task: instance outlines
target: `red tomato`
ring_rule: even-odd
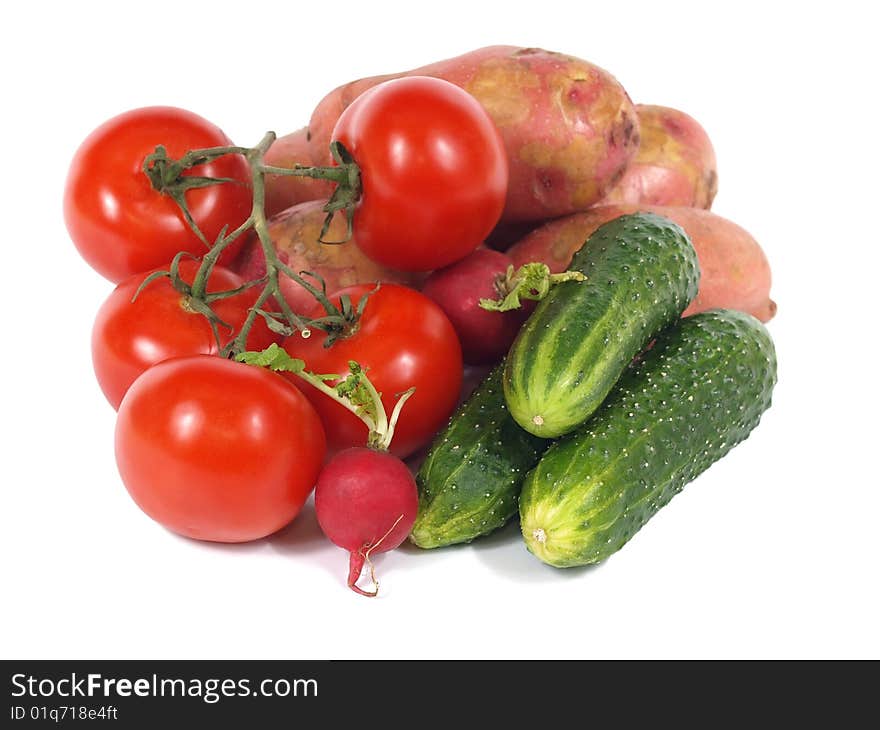
[[[131,299],[148,274],[141,273],[130,277],[116,287],[100,308],[92,330],[92,356],[94,369],[100,386],[111,405],[117,409],[128,388],[141,373],[158,362],[177,356],[218,353],[218,345],[208,321],[204,316],[188,307],[187,298],[174,289],[168,278],[152,281],[132,303]],[[215,301],[211,306],[220,319],[232,326],[233,330],[217,326],[224,345],[238,333],[257,295],[253,288],[233,297]],[[244,283],[237,275],[222,267],[216,266],[208,280],[208,293],[237,288]],[[262,318],[258,316],[248,336],[248,349],[260,350],[281,339],[270,331]],[[198,267],[198,262],[184,259],[180,265],[180,276],[191,285]]]
[[[316,482],[325,452],[325,439],[320,419],[303,395],[276,373],[213,356],[200,355],[168,360],[149,369],[132,386],[120,405],[115,434],[116,460],[123,482],[136,503],[145,513],[165,527],[186,537],[219,542],[241,542],[261,538],[283,527],[297,515]]]
[[[338,374],[343,377],[349,373],[348,362],[354,360],[367,369],[367,375],[380,394],[389,417],[399,394],[414,386],[416,390],[403,407],[390,449],[392,453],[403,459],[428,443],[450,415],[458,399],[462,378],[461,348],[451,323],[436,304],[420,293],[399,285],[383,284],[380,289],[371,295],[357,327],[353,333],[325,349],[326,335],[316,329],[308,340],[296,334],[286,339],[283,346],[292,356],[305,360],[307,370],[322,374]],[[349,447],[366,445],[368,431],[363,422],[339,404],[292,374],[291,379],[308,397],[322,418],[327,436],[329,454]],[[337,303],[341,294],[348,294],[355,306],[362,296],[374,290],[374,285],[357,285],[340,290],[332,297]],[[324,311],[317,309],[310,316],[317,317]]]
[[[230,141],[220,129],[196,114],[172,107],[147,107],[126,112],[108,121],[91,133],[76,152],[69,171],[64,194],[64,217],[70,236],[83,258],[100,274],[117,283],[131,275],[166,265],[177,252],[184,250],[200,255],[207,249],[190,229],[176,204],[169,196],[156,191],[142,170],[145,157],[154,152],[157,145],[164,145],[169,156],[177,158],[192,149],[231,145]],[[243,157],[228,155],[192,169],[186,174],[214,177],[229,177],[242,183],[226,183],[188,191],[185,197],[191,214],[209,242],[213,243],[224,225],[234,229],[249,217],[252,204],[249,167]],[[235,241],[223,255],[222,261],[228,263],[243,241]]]
[[[340,115],[331,139],[343,143],[361,169],[362,195],[356,208],[354,222],[357,245],[372,259],[391,268],[412,271],[427,271],[450,264],[476,249],[497,223],[504,206],[508,181],[508,164],[500,134],[483,107],[464,90],[448,82],[430,77],[407,77],[384,82],[361,95]]]

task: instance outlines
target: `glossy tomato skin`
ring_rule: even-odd
[[[450,264],[476,249],[497,223],[504,206],[508,181],[508,162],[500,134],[483,107],[464,90],[448,82],[430,77],[407,77],[384,82],[361,95],[340,115],[331,139],[342,142],[361,169],[362,195],[354,216],[356,243],[368,257],[385,266],[406,271],[427,271]]]
[[[269,371],[213,356],[201,355],[167,360],[146,371],[130,388],[119,409],[115,435],[116,460],[122,480],[136,503],[146,514],[170,530],[190,538],[220,542],[245,542],[266,536],[285,526],[297,515],[316,482],[325,452],[325,441],[321,421],[307,400],[282,377]]]
[[[167,277],[153,281],[131,302],[137,290],[148,274],[142,273],[130,277],[118,285],[101,306],[93,326],[91,345],[94,370],[103,393],[112,406],[117,410],[125,393],[138,376],[151,366],[172,357],[201,354],[218,354],[218,344],[207,319],[187,306],[187,298],[176,291]],[[257,296],[257,291],[251,289],[233,297],[217,300],[211,305],[216,314],[234,329],[217,327],[224,345],[237,334]],[[235,273],[216,265],[208,280],[208,293],[234,289],[245,283]],[[282,339],[269,330],[264,319],[258,316],[249,334],[248,349],[261,350]],[[182,279],[191,285],[198,267],[197,261],[183,260],[179,269]]]
[[[348,361],[354,360],[367,369],[367,375],[381,395],[386,411],[390,416],[399,394],[414,386],[417,390],[404,405],[389,451],[400,458],[405,458],[429,443],[451,414],[458,399],[462,378],[462,358],[460,345],[451,323],[440,308],[421,293],[400,285],[383,284],[369,299],[356,331],[328,348],[323,347],[327,335],[315,330],[310,338],[304,339],[296,334],[286,339],[283,346],[294,357],[304,359],[307,369],[316,373],[345,375],[349,373]],[[292,375],[291,380],[305,393],[320,415],[327,433],[328,451],[330,455],[347,448],[366,445],[368,432],[363,422],[329,397]],[[355,304],[366,294],[374,290],[376,285],[356,285],[339,291],[331,298],[338,302],[340,295],[348,294]],[[311,316],[316,318],[322,310],[316,309]]]
[[[64,216],[68,231],[81,255],[99,274],[116,283],[132,275],[165,265],[182,249],[200,256],[207,249],[189,228],[177,206],[171,198],[154,190],[142,167],[145,157],[154,152],[157,145],[164,145],[169,155],[177,159],[191,149],[230,145],[230,141],[218,127],[192,112],[172,107],[146,107],[124,113],[106,122],[91,133],[75,153],[67,178],[64,196]],[[242,156],[227,155],[213,162],[192,168],[189,174],[213,177],[229,177],[241,183],[227,183],[189,191],[186,196],[191,214],[209,241],[213,242],[225,224],[233,229],[249,217],[252,201],[249,168]],[[221,259],[225,264],[231,261],[243,241],[231,245]]]

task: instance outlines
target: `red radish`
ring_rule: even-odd
[[[496,285],[496,280],[503,279],[513,260],[499,251],[481,248],[450,266],[433,272],[422,287],[422,292],[442,308],[453,325],[459,337],[464,361],[469,364],[489,364],[499,361],[508,350],[528,314],[521,309],[501,312],[488,311],[478,306],[481,299],[495,299],[500,293]]]
[[[494,364],[505,355],[525,320],[534,308],[533,300],[541,300],[553,285],[564,281],[583,280],[584,276],[578,272],[567,272],[552,274],[547,266],[541,263],[528,263],[515,270],[511,259],[504,253],[482,248],[450,266],[433,272],[425,282],[422,292],[438,304],[445,313],[458,334],[465,363],[473,365]]]
[[[327,462],[318,477],[315,496],[316,513],[320,527],[330,540],[350,553],[348,586],[361,595],[372,597],[377,595],[378,587],[370,557],[373,552],[384,552],[398,547],[410,533],[418,512],[418,492],[412,473],[401,460],[388,452],[402,408],[415,391],[414,387],[400,394],[389,417],[384,407],[380,395],[358,362],[348,361],[349,375],[333,386],[327,384],[327,376],[306,371],[304,360],[293,358],[275,343],[263,351],[242,353],[236,359],[249,364],[294,374],[339,403],[363,420],[369,431],[366,447],[353,447],[340,452]],[[375,589],[367,592],[356,585],[366,562]]]
[[[317,518],[322,531],[332,542],[350,553],[348,586],[361,595],[375,596],[379,590],[370,560],[370,554],[389,551],[399,546],[409,534],[418,512],[418,492],[413,476],[401,460],[385,451],[362,447],[354,447],[339,453],[326,464],[318,478],[315,495],[315,506]],[[365,563],[369,566],[375,589],[367,592],[356,585]]]

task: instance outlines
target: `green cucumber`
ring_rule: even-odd
[[[503,381],[506,400],[513,418],[528,432],[549,439],[572,431],[599,407],[629,363],[650,341],[655,333],[675,321],[698,292],[699,268],[696,254],[685,232],[673,222],[654,214],[638,213],[617,218],[597,229],[574,257],[569,268],[587,275],[586,282],[567,282],[556,285],[524,325],[508,355]]]
[[[466,542],[503,526],[517,512],[517,499],[524,476],[534,466],[549,443],[521,430],[509,415],[504,401],[501,383],[502,366],[498,365],[452,417],[446,429],[437,436],[417,476],[420,499],[418,515],[411,533],[412,542],[425,549]]]
[[[528,549],[546,563],[560,568],[600,562],[618,550],[662,507],[688,483],[748,436],[770,404],[776,377],[776,358],[773,343],[765,327],[750,315],[726,310],[714,310],[690,317],[660,335],[642,361],[632,365],[600,410],[576,432],[552,445],[525,480],[520,500],[521,527]]]

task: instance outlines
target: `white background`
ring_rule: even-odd
[[[0,541],[0,655],[6,658],[681,657],[880,657],[878,563],[880,556],[877,399],[878,147],[877,42],[862,3],[689,3],[476,3],[154,2],[146,3],[9,3],[3,9],[0,197],[3,213]],[[350,78],[404,69],[495,43],[541,46],[586,58],[614,72],[635,101],[676,106],[695,116],[711,134],[718,155],[721,187],[714,210],[746,227],[762,242],[773,266],[779,314],[771,324],[781,363],[773,407],[750,438],[677,497],[620,552],[596,569],[560,571],[544,566],[525,551],[514,528],[470,546],[425,553],[409,547],[377,559],[384,594],[375,601],[345,589],[346,555],[323,539],[310,508],[278,536],[245,547],[199,544],[170,535],[139,512],[117,477],[112,450],[114,415],[93,380],[88,343],[93,314],[111,287],[78,258],[61,221],[61,195],[67,164],[77,145],[97,124],[126,109],[151,104],[183,105],[218,123],[239,144],[254,144],[268,128],[283,133],[303,126],[321,95]]]

